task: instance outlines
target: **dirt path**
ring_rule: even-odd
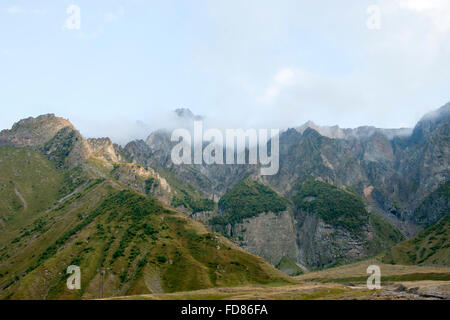
[[[22,202],[24,206],[24,209],[27,209],[27,203],[24,198],[21,194],[17,189],[18,188],[14,187],[14,191],[15,193],[19,198]]]
[[[88,182],[80,186],[75,189],[74,191],[58,200],[57,202],[60,203],[64,202],[64,201],[72,196],[77,193],[78,193],[85,188],[88,184]]]

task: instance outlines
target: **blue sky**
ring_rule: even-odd
[[[0,5],[0,129],[9,128],[18,119],[51,112],[71,120],[86,137],[109,136],[119,144],[135,138],[145,138],[153,129],[168,125],[171,120],[170,112],[179,107],[190,108],[194,113],[207,116],[212,126],[234,128],[280,128],[296,126],[310,120],[322,125],[395,127],[412,126],[425,113],[450,101],[450,0],[374,0],[312,1],[290,0],[271,1],[261,0],[183,0],[156,1],[134,0],[74,0],[68,1],[22,0],[3,0]],[[63,27],[68,15],[65,10],[73,3],[81,9],[81,30],[68,30]],[[370,5],[376,5],[380,13],[380,29],[369,29],[366,23],[371,14],[366,11]]]

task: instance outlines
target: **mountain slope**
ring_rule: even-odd
[[[415,237],[399,244],[391,249],[389,252],[383,259],[384,263],[414,265],[433,265],[450,266],[450,211],[444,217],[435,224],[421,232]]]
[[[448,181],[442,185],[434,191],[427,196],[424,200],[414,211],[412,217],[413,221],[417,224],[421,226],[429,226],[436,223],[438,221],[448,212],[450,211],[450,181]]]
[[[32,150],[4,147],[6,156],[2,157],[2,174],[23,190],[25,200],[30,203],[26,218],[19,213],[23,208],[13,207],[2,227],[0,235],[0,297],[11,299],[60,299],[99,298],[100,271],[105,270],[103,296],[180,291],[225,286],[289,281],[285,276],[262,259],[241,250],[227,240],[206,230],[202,225],[167,207],[154,198],[142,195],[130,190],[124,185],[106,176],[101,178],[95,173],[103,170],[77,171],[57,170],[54,164]],[[77,265],[81,267],[82,290],[72,292],[66,288],[66,268],[70,265]],[[15,177],[15,173],[24,174],[21,170],[22,162],[29,162],[28,174],[35,174],[40,182],[39,191],[28,191],[21,183],[22,176]],[[48,194],[42,204],[33,200],[39,199],[40,192]],[[9,189],[5,195],[15,197]],[[86,162],[87,167],[96,165]],[[31,184],[34,180],[30,179],[25,181]]]
[[[57,170],[53,164],[48,162],[46,158],[40,154],[30,149],[2,146],[0,149],[0,213],[3,218],[9,219],[13,219],[15,215],[22,214],[32,214],[37,211],[41,211],[45,209],[56,201],[60,195],[59,186],[62,185],[64,178],[63,173]]]
[[[0,132],[0,145],[9,145],[21,147],[29,147],[44,154],[47,158],[51,160],[60,168],[73,168],[81,164],[89,157],[92,152],[87,142],[68,120],[58,117],[53,114],[48,114],[34,118],[30,118],[22,120],[14,124],[11,130],[4,130]]]

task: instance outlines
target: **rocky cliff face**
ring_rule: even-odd
[[[106,161],[115,162],[121,162],[125,160],[122,154],[121,155],[121,150],[119,146],[115,144],[113,144],[109,138],[91,138],[87,140],[91,151],[91,155],[102,159]]]
[[[170,203],[170,197],[172,190],[167,181],[151,168],[139,165],[126,163],[116,163],[111,173],[116,180],[141,193],[154,196],[166,203]]]
[[[291,212],[285,211],[276,214],[271,212],[264,213],[252,218],[246,220],[234,226],[229,231],[229,235],[242,247],[252,253],[262,257],[274,265],[279,264],[283,257],[287,257],[294,261],[299,261],[299,250],[296,241],[296,232]]]
[[[358,237],[341,227],[337,227],[327,224],[315,214],[305,213],[302,223],[297,226],[297,232],[296,236],[299,249],[299,253],[297,260],[304,265],[314,268],[321,268],[332,265],[338,262],[351,261],[367,256],[368,252],[365,242],[367,237]],[[365,230],[367,234],[370,232]]]

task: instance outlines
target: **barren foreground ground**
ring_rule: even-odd
[[[334,300],[349,299],[385,299],[389,300],[400,299],[450,299],[450,268],[419,266],[388,265],[382,264],[375,260],[369,260],[353,264],[321,271],[307,273],[294,278],[296,284],[280,286],[251,286],[228,288],[217,288],[186,292],[119,297],[115,299],[134,299],[163,300],[167,299],[218,300],[224,299],[229,300],[261,299],[280,300],[295,300],[328,299]],[[369,290],[365,284],[369,275],[366,272],[368,266],[374,264],[381,268],[381,290]]]

